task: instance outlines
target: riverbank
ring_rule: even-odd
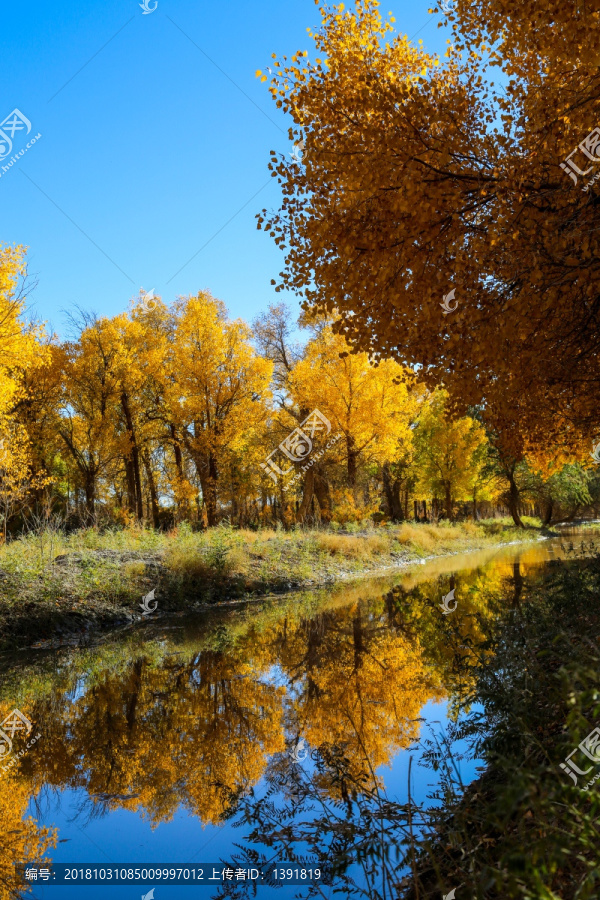
[[[185,610],[328,584],[403,567],[422,560],[512,543],[536,540],[544,533],[536,520],[530,520],[524,531],[503,520],[491,520],[478,523],[410,523],[357,530],[242,531],[223,526],[199,534],[184,525],[167,534],[139,528],[105,532],[89,529],[68,535],[50,530],[29,535],[0,548],[0,647],[44,642],[56,636],[77,641],[92,632],[144,619],[141,600],[151,593],[146,605],[157,616],[171,610]]]
[[[475,755],[486,762],[484,773],[463,791],[454,778],[451,753],[439,763],[445,768],[444,807],[428,811],[426,834],[415,839],[408,860],[414,873],[406,879],[401,900],[438,896],[460,886],[459,897],[519,898],[523,900],[596,898],[600,889],[598,850],[600,808],[598,734],[600,723],[600,696],[597,689],[600,666],[600,557],[552,564],[542,582],[500,619],[475,664],[463,668],[475,682],[472,692],[460,705],[482,704],[483,713],[470,716],[452,737],[469,740]],[[461,667],[461,653],[456,654],[457,666]]]

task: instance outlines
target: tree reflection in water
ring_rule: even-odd
[[[43,723],[43,738],[13,777],[26,798],[69,789],[85,796],[78,810],[78,823],[126,808],[153,826],[168,821],[182,808],[204,823],[217,825],[227,820],[250,827],[248,859],[257,858],[253,842],[262,843],[269,860],[322,861],[338,882],[373,897],[394,895],[411,862],[410,835],[424,826],[423,810],[408,800],[403,804],[387,795],[381,770],[420,740],[421,712],[427,701],[458,700],[471,688],[470,666],[478,647],[484,647],[487,622],[497,614],[501,576],[494,571],[475,569],[454,577],[459,606],[450,618],[440,615],[439,600],[450,589],[448,576],[395,588],[382,595],[381,589],[345,588],[344,599],[310,614],[289,607],[244,621],[242,627],[182,635],[179,645],[166,641],[127,643],[52,657],[42,678],[38,669],[22,672],[18,693],[13,688],[7,706],[22,702],[34,721]],[[318,751],[315,759],[299,766],[285,749],[301,738]]]

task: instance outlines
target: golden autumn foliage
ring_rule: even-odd
[[[208,525],[217,524],[217,485],[225,454],[243,450],[266,418],[264,401],[268,398],[272,364],[254,352],[250,344],[251,331],[241,320],[227,322],[224,305],[203,293],[181,302],[175,307],[177,339],[174,343],[169,383],[166,387],[166,403],[182,441],[194,462],[207,507]]]
[[[290,393],[301,408],[316,406],[330,421],[334,432],[343,436],[342,452],[346,461],[348,482],[351,487],[355,486],[359,459],[365,465],[381,464],[397,455],[398,448],[410,443],[410,426],[416,415],[418,407],[417,391],[409,392],[405,382],[407,378],[412,382],[412,376],[393,360],[384,360],[377,368],[371,364],[366,353],[350,354],[348,345],[342,336],[334,334],[330,326],[325,326],[310,343],[303,359],[296,364],[290,379]]]
[[[13,900],[18,883],[13,874],[14,866],[25,861],[40,865],[48,862],[48,851],[56,845],[57,836],[53,829],[39,827],[33,818],[26,813],[30,798],[30,785],[28,781],[10,773],[1,776],[0,784],[0,900]]]
[[[289,743],[300,733],[314,747],[340,747],[352,761],[354,775],[369,775],[368,760],[374,769],[391,762],[396,753],[418,739],[420,709],[429,700],[441,700],[445,695],[439,676],[429,665],[419,645],[385,623],[379,608],[362,601],[309,617],[279,615],[259,626],[249,624],[225,650],[202,648],[154,660],[144,656],[130,657],[124,645],[110,664],[87,677],[81,695],[74,699],[63,684],[35,703],[35,719],[44,722],[43,744],[30,767],[15,769],[16,785],[34,796],[41,786],[85,791],[87,808],[98,816],[122,807],[137,813],[154,827],[169,820],[182,807],[204,823],[219,824],[228,816],[238,799],[260,783],[272,761],[289,766]],[[17,804],[11,821],[20,821],[25,807]],[[326,789],[335,796],[339,786],[325,779]],[[70,675],[77,678],[81,671],[73,668]]]
[[[478,488],[483,480],[482,475],[486,460],[485,452],[487,441],[484,428],[479,422],[469,417],[452,420],[446,413],[446,392],[438,389],[423,407],[416,432],[415,443],[416,467],[419,487],[425,495],[445,498],[446,514],[450,516],[455,498],[476,497]]]
[[[23,376],[23,371],[48,361],[48,350],[40,342],[41,332],[39,328],[28,327],[23,321],[25,298],[17,292],[18,281],[25,274],[24,248],[0,247],[0,521],[3,539],[6,539],[7,525],[9,519],[20,507],[33,488],[40,488],[51,480],[44,473],[35,471],[31,450],[31,443],[27,431],[17,419],[17,412],[21,406],[27,403],[27,391]]]
[[[19,382],[16,372],[20,366],[29,363],[40,353],[35,330],[26,328],[22,319],[25,304],[24,297],[17,293],[18,280],[25,272],[24,256],[26,251],[21,247],[4,247],[0,246],[0,418],[8,414],[18,398]]]
[[[449,17],[454,37],[445,59],[429,56],[392,31],[392,22],[382,20],[376,0],[365,0],[349,11],[341,5],[323,9],[314,61],[304,50],[276,62],[270,88],[274,100],[293,119],[293,140],[304,140],[302,162],[273,157],[271,168],[284,187],[280,212],[259,216],[259,225],[271,232],[288,257],[280,286],[302,293],[313,313],[340,311],[336,327],[357,350],[419,368],[430,388],[443,381],[459,413],[483,403],[488,422],[501,434],[503,445],[517,455],[541,442],[579,449],[582,435],[597,438],[598,354],[596,338],[600,247],[595,223],[595,193],[582,190],[591,173],[574,184],[560,164],[575,150],[580,171],[595,172],[593,160],[600,162],[598,132],[584,143],[600,119],[598,30],[600,11],[577,1],[515,4],[500,0],[458,3]],[[458,307],[446,316],[439,305],[453,288]]]
[[[471,417],[457,419],[450,361],[444,378],[444,409],[433,415],[439,393],[428,391],[425,384],[435,367],[411,366],[354,345],[345,325],[357,317],[336,318],[336,309],[301,315],[296,328],[292,313],[282,304],[271,307],[252,324],[230,319],[223,303],[205,290],[167,304],[156,295],[150,304],[143,293],[123,312],[111,317],[79,314],[77,334],[66,342],[26,324],[19,280],[25,271],[22,249],[2,250],[3,291],[0,302],[4,317],[0,332],[0,522],[4,536],[51,521],[77,526],[151,524],[154,529],[168,529],[186,521],[204,529],[225,520],[241,527],[281,524],[286,530],[299,523],[350,523],[427,517],[426,497],[434,517],[478,514],[473,501],[487,504],[482,514],[495,513],[500,498],[519,525],[519,503],[537,504],[539,515],[561,517],[595,501],[600,487],[580,466],[564,479],[560,472],[590,455],[579,446],[576,456],[554,446],[551,453],[538,445],[526,461],[498,447],[512,434],[526,432],[519,418],[494,433]],[[291,458],[285,444],[291,434],[298,436],[316,410],[322,426],[304,457]],[[452,475],[433,472],[442,453],[447,455]],[[484,422],[495,406],[486,400],[473,415]],[[266,463],[277,458],[284,467],[278,472]]]

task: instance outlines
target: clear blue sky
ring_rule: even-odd
[[[161,295],[165,301],[206,288],[225,302],[231,314],[250,320],[272,301],[281,299],[269,282],[282,269],[282,255],[267,234],[256,230],[255,213],[278,205],[278,188],[267,169],[270,149],[289,154],[287,123],[254,73],[270,64],[271,53],[290,55],[300,48],[315,56],[306,29],[319,25],[319,12],[312,0],[231,0],[227,3],[195,3],[190,0],[159,0],[155,12],[144,15],[137,0],[104,0],[100,3],[33,1],[7,4],[3,16],[3,52],[0,60],[2,91],[0,122],[16,107],[32,122],[31,136],[15,135],[13,154],[38,132],[43,136],[0,178],[1,242],[29,246],[29,271],[39,282],[30,300],[30,310],[64,334],[64,311],[76,305],[109,316],[123,310],[141,287]],[[444,52],[449,31],[435,27],[440,16],[428,14],[428,0],[393,0],[381,10],[394,12],[397,31],[422,40],[426,50]]]

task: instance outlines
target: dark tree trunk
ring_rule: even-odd
[[[364,652],[364,646],[362,622],[360,610],[359,608],[353,620],[353,632],[354,654],[354,664],[356,670],[361,666],[362,656]]]
[[[355,447],[354,438],[350,435],[346,435],[347,459],[347,468],[349,485],[352,489],[356,486],[357,465],[358,453]]]
[[[385,604],[386,608],[388,625],[392,628],[395,624],[395,599],[393,591],[389,591],[385,596]]]
[[[390,466],[387,462],[383,465],[382,474],[384,491],[387,509],[387,513],[393,522],[397,522],[402,521],[403,517],[402,503],[400,495],[401,483],[398,479],[393,479],[390,470]]]
[[[85,488],[86,512],[86,524],[93,524],[95,520],[96,484],[95,474],[91,469],[85,472],[84,486]]]
[[[171,422],[169,426],[173,448],[175,465],[178,479],[181,484],[184,480],[183,458],[180,444],[175,425]],[[179,517],[183,516],[187,513],[188,505],[186,500],[178,500],[178,513]]]
[[[313,497],[315,476],[314,469],[311,467],[306,471],[303,489],[303,496],[297,515],[297,521],[301,523],[305,521]]]
[[[446,482],[445,489],[445,499],[446,515],[449,521],[452,521],[452,507],[451,486],[449,482]]]
[[[520,564],[518,561],[513,564],[513,584],[514,588],[513,601],[514,606],[520,606],[520,599],[524,583],[524,580],[520,568]]]
[[[314,493],[318,502],[322,519],[327,523],[331,521],[332,515],[332,505],[331,486],[328,480],[320,473],[316,471],[314,481]]]
[[[139,453],[132,416],[127,393],[123,391],[121,397],[121,404],[125,419],[127,432],[130,443],[130,448],[127,460],[127,469],[131,463],[132,470],[131,475],[127,474],[129,492],[129,482],[131,477],[133,485],[133,503],[131,511],[134,513],[139,521],[143,521],[143,502],[141,484]]]
[[[206,489],[203,484],[204,503],[206,507],[208,526],[211,527],[217,525],[217,490],[218,472],[216,459],[213,453],[209,451],[208,462],[208,477],[206,481]]]
[[[214,527],[217,523],[217,494],[218,470],[216,458],[213,453],[209,451],[208,455],[197,454],[188,444],[187,449],[191,453],[201,485],[203,504],[201,513],[198,499],[200,521],[205,521],[206,527]]]
[[[131,680],[129,685],[130,693],[126,705],[126,711],[125,715],[129,733],[133,732],[136,724],[136,715],[142,684],[142,673],[144,664],[144,660],[138,659],[133,665],[131,673]]]
[[[418,508],[418,504],[417,500],[414,500],[414,518],[415,522],[419,521]]]
[[[125,457],[124,460],[126,480],[127,496],[127,508],[130,513],[136,515],[135,480],[132,461],[129,457]]]
[[[547,527],[550,523],[552,518],[553,508],[554,505],[552,499],[547,502],[545,513],[543,520],[543,525]]]
[[[143,459],[150,495],[153,526],[157,530],[160,525],[160,521],[158,500],[155,482],[150,459],[147,451],[143,453]]]
[[[175,425],[171,423],[170,428],[171,437],[173,444],[174,458],[178,477],[182,481],[184,477],[182,455],[181,450],[181,446],[177,437]]]
[[[523,523],[518,512],[519,498],[520,493],[515,481],[513,472],[512,471],[508,473],[509,486],[508,501],[509,511],[516,526],[520,528],[524,527]]]

